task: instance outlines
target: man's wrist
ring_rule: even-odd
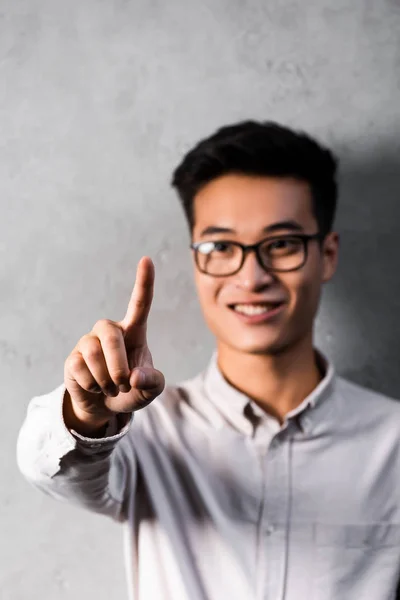
[[[85,437],[93,437],[97,438],[104,437],[109,423],[113,415],[111,413],[109,416],[99,417],[95,415],[91,415],[80,410],[74,405],[68,390],[66,390],[63,401],[63,416],[65,425],[69,430],[73,430]]]

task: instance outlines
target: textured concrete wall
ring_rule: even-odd
[[[1,258],[0,365],[1,382],[0,593],[1,600],[105,599],[126,597],[120,527],[106,519],[55,503],[31,489],[21,478],[15,466],[15,440],[30,397],[51,390],[62,381],[64,360],[78,339],[101,317],[117,319],[124,314],[139,257],[146,252],[155,259],[157,271],[156,295],[149,331],[156,363],[171,381],[191,375],[206,364],[213,342],[202,323],[193,288],[186,227],[180,208],[169,186],[170,173],[184,151],[200,137],[225,123],[248,117],[275,119],[306,129],[334,147],[342,157],[342,192],[338,223],[342,236],[341,268],[334,282],[327,287],[318,325],[318,341],[344,374],[392,395],[400,395],[398,315],[399,304],[400,81],[400,7],[398,0],[279,1],[205,0],[201,2],[149,0],[1,0],[0,7],[0,239]]]

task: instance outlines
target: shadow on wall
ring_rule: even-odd
[[[360,384],[400,399],[400,328],[398,322],[400,307],[400,153],[398,149],[389,151],[383,149],[369,158],[363,158],[359,165],[341,159],[340,194],[336,227],[341,235],[341,246],[339,268],[332,283],[327,286],[316,329],[317,341],[334,361],[340,374]]]

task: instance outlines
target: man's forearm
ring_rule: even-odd
[[[50,394],[32,399],[28,408],[27,415],[19,434],[17,448],[17,460],[19,468],[28,481],[36,487],[54,498],[82,506],[93,511],[108,515],[117,520],[123,520],[122,507],[125,490],[125,480],[120,477],[110,478],[111,469],[116,469],[125,472],[122,463],[125,459],[115,446],[129,429],[125,426],[120,432],[116,426],[116,436],[100,438],[85,437],[81,434],[73,435],[63,420],[65,389],[63,385]],[[118,481],[119,489],[109,490],[110,480]],[[133,457],[129,461],[134,469],[135,462]]]

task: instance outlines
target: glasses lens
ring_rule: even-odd
[[[202,242],[197,249],[197,259],[199,268],[203,271],[211,275],[228,275],[239,269],[242,258],[242,251],[240,247],[228,242]]]
[[[265,267],[272,270],[283,271],[288,271],[297,269],[303,264],[305,257],[305,249],[303,239],[294,236],[292,237],[284,237],[272,240],[268,240],[260,246],[260,256]]]

